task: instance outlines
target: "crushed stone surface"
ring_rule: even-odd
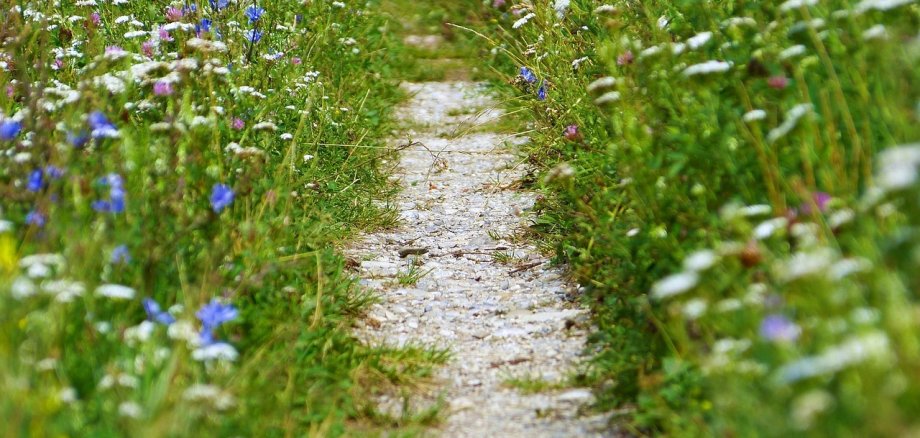
[[[398,115],[411,129],[402,136],[412,138],[414,145],[402,150],[397,175],[404,188],[398,199],[401,227],[363,236],[345,252],[359,262],[362,284],[378,293],[381,303],[374,305],[355,331],[360,338],[371,345],[421,345],[449,349],[451,360],[438,369],[433,387],[417,397],[426,401],[444,400],[445,420],[429,434],[448,437],[583,437],[611,435],[605,415],[593,414],[585,408],[594,400],[589,389],[569,388],[526,394],[505,384],[510,377],[560,382],[577,370],[590,326],[587,312],[571,299],[577,286],[567,282],[562,269],[552,266],[534,246],[518,236],[531,218],[536,194],[514,188],[525,171],[515,148],[527,139],[488,132],[486,125],[503,115],[480,84],[466,82],[444,83],[406,83],[402,86],[414,97],[398,110]],[[381,395],[378,401],[382,410],[398,416],[404,401],[398,396]],[[398,280],[408,278],[414,264],[416,273],[424,273],[416,283]],[[426,253],[400,257],[400,251]],[[407,142],[394,137],[394,144]]]

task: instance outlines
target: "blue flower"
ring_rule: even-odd
[[[118,130],[116,126],[108,120],[108,118],[100,111],[96,111],[89,114],[87,121],[91,130],[91,134],[92,138],[112,138],[118,136]]]
[[[128,247],[123,244],[114,248],[111,255],[111,263],[116,264],[126,264],[130,263],[132,259]]]
[[[175,318],[167,312],[161,310],[160,305],[154,300],[150,298],[143,298],[142,304],[147,315],[148,320],[165,325],[169,325],[175,322]]]
[[[765,317],[760,326],[760,335],[764,338],[771,341],[779,341],[788,342],[795,341],[799,336],[801,332],[800,327],[782,315],[776,314]]]
[[[229,4],[231,0],[209,0],[210,5],[212,9],[219,10],[226,8]]]
[[[69,132],[67,134],[67,139],[70,144],[75,148],[79,149],[84,147],[91,137],[84,131],[80,132],[81,133],[76,134]]]
[[[196,34],[199,33],[206,33],[211,31],[212,24],[212,20],[207,18],[202,18],[204,19],[201,19],[200,23],[196,25]]]
[[[541,82],[540,86],[537,92],[537,96],[538,100],[542,101],[546,99],[546,90],[545,83]]]
[[[56,180],[61,178],[64,174],[64,170],[58,167],[51,165],[47,165],[44,170],[45,174],[50,178]]]
[[[245,14],[248,18],[250,23],[254,23],[261,18],[265,11],[264,9],[258,6],[253,5],[249,7],[245,10]]]
[[[234,198],[234,193],[230,187],[224,184],[218,183],[213,186],[210,201],[212,209],[215,213],[219,213],[224,209],[231,204]]]
[[[122,213],[125,209],[125,202],[126,194],[123,183],[122,177],[118,174],[112,173],[101,179],[99,183],[105,187],[109,187],[109,199],[94,201],[91,207],[98,212]]]
[[[43,178],[44,174],[41,169],[34,169],[30,174],[28,180],[27,186],[27,190],[31,192],[36,192],[40,191],[43,186]]]
[[[252,43],[256,43],[260,41],[262,37],[262,32],[256,29],[247,30],[244,34],[248,41]]]
[[[22,128],[21,123],[18,121],[9,119],[4,121],[0,122],[0,140],[5,141],[9,141],[15,139],[20,132]]]
[[[46,222],[45,216],[41,213],[34,210],[27,214],[25,219],[27,224],[36,226],[40,228],[44,226]]]
[[[520,69],[520,76],[523,77],[526,82],[530,83],[534,83],[538,80],[536,76],[528,67],[524,66],[523,65]]]
[[[197,4],[193,4],[186,6],[182,8],[183,14],[186,15],[197,12]]]
[[[203,345],[210,345],[214,343],[213,331],[222,324],[230,321],[234,319],[238,316],[238,311],[233,305],[220,303],[217,299],[212,299],[209,303],[202,307],[196,314],[202,325],[202,329],[200,334]]]

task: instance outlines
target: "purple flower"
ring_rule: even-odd
[[[236,130],[240,130],[244,128],[245,127],[245,123],[242,119],[238,118],[234,118],[232,121],[232,128]]]
[[[824,192],[815,192],[812,196],[812,200],[817,207],[819,212],[824,212],[826,209],[829,202],[832,198],[830,195]],[[801,212],[805,215],[811,215],[813,211],[812,208],[812,204],[808,202],[804,202],[800,207]]]
[[[538,100],[543,101],[546,99],[546,90],[545,83],[541,81],[541,84],[537,92],[537,96]]]
[[[253,5],[245,9],[245,14],[248,19],[250,23],[254,23],[261,18],[265,11],[264,9],[258,6]]]
[[[573,124],[566,127],[563,134],[564,138],[569,141],[576,141],[582,138],[577,125]]]
[[[43,186],[43,178],[44,174],[41,169],[34,169],[30,174],[28,180],[27,186],[27,190],[31,192],[36,192],[40,191]]]
[[[159,96],[165,96],[172,95],[174,91],[172,84],[168,82],[162,81],[157,81],[154,85],[153,89],[154,95]]]
[[[169,325],[175,322],[175,318],[167,312],[161,310],[160,306],[156,301],[151,298],[143,298],[142,304],[147,315],[148,320],[165,325]]]
[[[782,315],[778,314],[773,314],[764,318],[760,326],[760,336],[771,341],[791,342],[796,340],[799,336],[801,332],[800,327]]]
[[[25,219],[27,224],[36,226],[40,228],[44,226],[46,222],[45,216],[41,213],[34,210],[27,214]]]
[[[114,248],[111,255],[111,263],[116,264],[126,264],[130,263],[132,259],[128,247],[123,244]]]
[[[176,22],[181,20],[184,16],[184,12],[182,9],[172,6],[167,8],[166,13],[166,17],[168,21],[172,22]]]
[[[8,119],[0,122],[0,140],[5,141],[9,141],[15,139],[21,131],[22,127],[20,122],[12,119]]]
[[[219,213],[224,209],[231,204],[234,198],[234,192],[230,187],[224,184],[218,183],[213,186],[210,201],[212,209],[215,213]]]
[[[530,83],[534,83],[538,80],[536,76],[528,67],[524,66],[523,65],[520,69],[520,75],[526,82]]]

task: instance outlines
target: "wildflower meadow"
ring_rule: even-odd
[[[597,328],[588,350],[594,357],[582,380],[595,387],[600,409],[618,409],[620,420],[633,434],[680,436],[912,436],[920,431],[920,371],[917,282],[920,265],[917,226],[920,95],[917,91],[920,7],[911,0],[713,2],[709,1],[509,1],[469,2],[478,13],[477,23],[463,27],[476,43],[507,106],[532,133],[527,156],[535,170],[533,183],[545,193],[532,234],[570,266],[594,312]]]
[[[410,393],[432,383],[436,368],[451,358],[440,345],[377,345],[359,340],[353,329],[379,298],[364,288],[340,248],[362,232],[400,226],[400,215],[390,203],[400,186],[390,178],[404,136],[393,109],[407,98],[399,82],[444,80],[457,70],[467,79],[484,81],[505,112],[487,128],[529,138],[518,146],[525,177],[505,186],[539,191],[524,239],[538,243],[578,286],[573,300],[591,310],[584,363],[562,383],[515,380],[532,388],[587,387],[594,398],[585,411],[607,413],[606,431],[615,436],[907,437],[920,435],[920,11],[915,0],[664,1],[534,0],[381,1],[273,0],[7,0],[0,4],[0,403],[0,436],[428,436],[451,411],[451,400],[440,400],[430,410],[392,415],[377,408],[380,393]],[[414,19],[413,32],[431,32],[446,42],[438,49],[407,48],[404,33]],[[409,287],[430,271],[413,266],[400,285]]]

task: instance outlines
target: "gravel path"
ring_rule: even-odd
[[[563,380],[581,358],[589,324],[585,311],[567,299],[575,287],[531,245],[513,237],[528,221],[536,194],[510,188],[524,174],[513,147],[523,141],[486,131],[486,125],[501,115],[479,84],[460,82],[403,84],[414,97],[398,111],[400,117],[408,126],[414,145],[402,151],[397,174],[405,188],[398,200],[402,227],[365,236],[346,252],[359,261],[363,284],[379,293],[382,303],[373,307],[356,332],[368,343],[396,345],[414,344],[449,348],[452,360],[438,371],[434,388],[417,398],[432,401],[441,398],[446,402],[446,421],[431,434],[452,437],[538,437],[601,436],[607,418],[600,415],[580,416],[592,396],[587,389],[566,389],[527,395],[503,383],[510,378],[539,378],[555,382]],[[406,275],[414,262],[425,275],[413,285],[400,285],[397,279]],[[398,397],[381,396],[381,407],[397,412],[403,404]],[[401,258],[400,250],[418,252],[427,250],[426,254]],[[405,139],[394,139],[394,144],[405,143]]]

